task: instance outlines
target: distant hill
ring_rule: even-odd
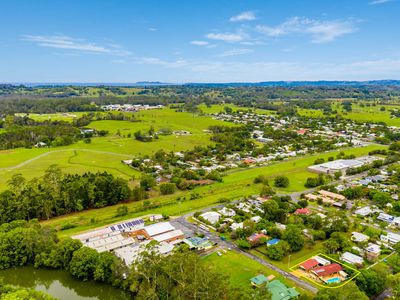
[[[263,87],[289,87],[312,86],[400,86],[400,80],[374,80],[372,81],[271,81],[251,83],[249,82],[243,82],[221,83],[188,83],[183,85],[188,86],[205,86],[216,87],[220,86],[222,87],[227,86],[240,87],[238,86]]]
[[[320,81],[276,81],[254,82],[241,82],[219,83],[195,83],[197,82],[189,83],[171,83],[156,81],[141,81],[133,83],[82,83],[78,82],[70,83],[27,83],[23,82],[19,83],[14,83],[0,84],[0,86],[15,86],[22,85],[28,87],[49,87],[72,86],[101,86],[120,87],[151,86],[183,86],[214,87],[258,87],[296,87],[307,86],[318,87],[351,86],[355,87],[366,86],[393,86],[400,87],[400,80],[382,80],[360,81],[328,81],[322,80]]]

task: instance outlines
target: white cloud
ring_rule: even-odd
[[[194,40],[195,41],[191,41],[192,46],[193,45],[202,46],[206,46],[210,44],[210,43],[206,41],[202,41]]]
[[[310,35],[313,43],[320,43],[329,42],[334,40],[339,37],[356,31],[354,23],[348,20],[345,21],[339,20],[324,21],[311,19],[298,17],[294,17],[276,26],[272,26],[260,25],[256,26],[256,30],[268,36],[275,37],[293,34],[301,34]]]
[[[372,5],[384,4],[385,3],[393,1],[391,0],[372,0],[374,1],[370,1],[369,4]]]
[[[154,31],[152,32],[157,31],[158,31],[158,28],[151,27],[147,29],[150,31]]]
[[[392,57],[394,58],[372,60],[354,61],[340,64],[334,63],[305,63],[281,61],[260,61],[247,63],[238,61],[224,61],[216,59],[210,60],[186,60],[182,59],[175,61],[165,61],[155,58],[148,58],[136,63],[159,65],[160,67],[169,69],[174,68],[174,78],[167,79],[170,81],[181,82],[246,82],[273,81],[282,80],[286,81],[305,80],[367,80],[387,78],[388,79],[399,78],[400,74],[400,58]]]
[[[159,58],[153,57],[142,57],[144,58],[139,58],[134,61],[134,63],[149,65],[156,65],[173,68],[178,68],[186,66],[187,64],[186,60],[182,59],[179,59],[175,61],[166,61]]]
[[[108,54],[119,55],[123,56],[132,54],[128,51],[124,50],[119,46],[114,44],[107,46],[103,46],[88,42],[82,39],[70,38],[72,37],[61,35],[48,36],[38,35],[23,35],[21,40],[32,42],[40,46],[61,49],[71,50],[81,52],[96,54]]]
[[[251,21],[256,20],[256,16],[255,16],[254,12],[250,11],[246,11],[239,14],[240,15],[232,16],[230,19],[231,22],[236,22]]]
[[[245,38],[243,34],[241,33],[210,33],[205,36],[208,38],[214,40],[218,40],[228,42],[239,42],[243,40]]]
[[[225,57],[241,55],[246,54],[253,52],[253,50],[244,48],[240,49],[234,49],[226,51],[219,55],[221,57]]]

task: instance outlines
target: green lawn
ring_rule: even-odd
[[[266,276],[273,275],[278,279],[290,287],[296,287],[298,291],[304,293],[302,289],[296,286],[295,283],[285,278],[285,277],[253,260],[244,255],[234,251],[227,251],[227,253],[223,253],[222,256],[218,256],[215,252],[203,258],[205,262],[213,264],[217,269],[221,270],[230,277],[230,281],[233,286],[246,288],[250,286],[250,278],[251,278],[259,274],[262,274]]]
[[[319,253],[323,252],[323,245],[321,241],[318,241],[312,246],[305,245],[302,250],[293,253],[289,256],[287,256],[281,261],[275,261],[270,259],[265,255],[267,247],[266,245],[258,247],[257,250],[251,250],[252,253],[271,263],[288,272],[291,272],[290,268],[308,259],[313,256],[317,255]]]

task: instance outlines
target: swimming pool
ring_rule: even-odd
[[[341,282],[341,279],[338,277],[334,277],[332,278],[331,278],[327,280],[326,279],[326,283],[330,284],[331,283],[336,283]]]

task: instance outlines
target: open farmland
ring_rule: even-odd
[[[115,175],[119,175],[126,179],[140,175],[137,171],[121,164],[121,160],[131,158],[135,155],[150,155],[160,149],[167,151],[181,151],[191,149],[197,145],[206,145],[211,143],[209,136],[204,130],[213,125],[222,125],[231,126],[231,123],[214,120],[207,116],[198,116],[188,113],[176,112],[170,109],[166,109],[139,112],[135,115],[140,122],[134,122],[113,120],[95,121],[87,126],[99,130],[109,130],[109,135],[102,137],[95,137],[91,139],[91,143],[87,144],[81,141],[72,145],[53,148],[39,148],[28,149],[20,148],[0,151],[0,191],[5,188],[7,182],[13,174],[20,173],[28,179],[41,176],[50,165],[57,164],[66,172],[75,173],[83,173],[87,171],[108,171]],[[152,125],[156,131],[167,127],[172,130],[184,130],[192,133],[190,135],[178,136],[173,135],[163,136],[151,142],[141,142],[126,136],[140,130],[147,131]],[[47,114],[40,117],[46,118]]]
[[[376,104],[376,106],[366,106],[367,102],[364,103],[363,106],[359,103],[352,103],[352,112],[347,112],[343,110],[342,106],[340,101],[335,101],[332,105],[332,110],[338,112],[338,114],[347,119],[364,122],[383,122],[390,126],[400,126],[400,118],[395,118],[391,116],[390,109],[400,109],[400,105],[384,105]],[[296,111],[298,111],[299,115],[316,118],[324,117],[324,113],[320,110],[312,109],[304,109],[300,108]],[[381,111],[381,107],[385,107],[385,110]]]

